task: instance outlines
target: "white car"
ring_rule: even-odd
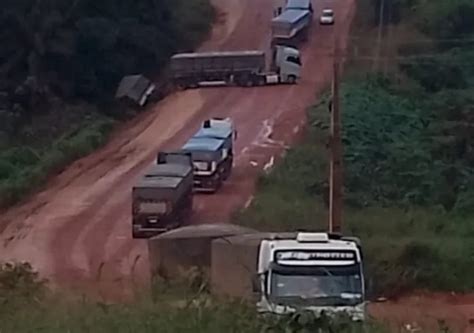
[[[320,18],[320,24],[323,25],[330,25],[334,24],[334,13],[332,9],[324,9]]]

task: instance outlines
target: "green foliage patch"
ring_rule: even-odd
[[[469,94],[446,92],[429,101],[419,101],[403,94],[389,81],[375,77],[346,81],[343,86],[343,122],[345,194],[344,232],[361,238],[366,257],[367,274],[373,281],[374,292],[389,294],[419,288],[466,291],[474,288],[474,284],[469,277],[473,273],[474,231],[472,205],[472,169],[465,155],[449,154],[453,148],[439,138],[448,134],[440,129],[449,115],[455,116],[453,110],[442,113],[441,109],[456,99],[462,115]],[[257,195],[250,208],[237,216],[237,222],[262,230],[276,230],[283,231],[303,229],[325,230],[327,225],[328,191],[327,182],[328,170],[326,145],[328,138],[329,117],[325,97],[320,105],[309,110],[310,127],[306,143],[292,149],[270,174],[262,177]],[[462,133],[458,128],[452,133],[461,137]]]

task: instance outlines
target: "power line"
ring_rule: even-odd
[[[342,228],[342,219],[343,201],[342,194],[343,182],[342,159],[341,121],[340,114],[339,86],[340,64],[338,38],[335,42],[333,69],[332,95],[331,106],[330,147],[330,156],[329,195],[329,232],[340,232]]]

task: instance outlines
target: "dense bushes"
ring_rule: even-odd
[[[16,202],[32,189],[38,187],[44,180],[48,176],[53,172],[58,172],[70,163],[99,147],[106,140],[114,122],[110,118],[102,117],[98,118],[96,117],[83,122],[79,124],[73,129],[66,133],[50,145],[43,148],[36,149],[28,146],[19,146],[6,149],[0,153],[0,206],[8,205]]]
[[[47,290],[47,285],[28,264],[9,264],[0,265],[0,332],[35,332],[40,331],[53,332],[134,332],[177,332],[203,332],[240,332],[256,333],[271,332],[275,333],[284,332],[301,333],[311,331],[352,333],[361,332],[386,332],[384,328],[370,321],[363,325],[355,325],[345,316],[332,320],[326,317],[317,318],[313,315],[298,313],[277,318],[263,318],[257,314],[253,304],[213,298],[201,288],[195,289],[190,285],[191,279],[170,285],[159,282],[156,286],[156,297],[139,297],[131,304],[106,304],[102,302],[95,302],[84,298],[80,301],[74,301],[69,297],[65,299]]]
[[[442,124],[446,115],[439,113],[434,102],[429,107],[397,92],[396,86],[384,80],[370,78],[347,81],[343,86],[343,117],[345,164],[345,197],[344,232],[361,237],[366,257],[367,274],[372,278],[375,292],[389,294],[413,288],[427,288],[464,291],[474,288],[474,282],[468,277],[473,273],[474,233],[473,190],[472,170],[465,156],[450,156],[451,149],[440,144],[436,136],[442,134],[436,127]],[[327,153],[324,148],[328,133],[328,116],[325,103],[310,110],[311,125],[307,143],[292,149],[271,174],[262,178],[259,192],[250,208],[237,216],[238,222],[263,230],[325,229],[327,224]],[[440,153],[444,148],[447,154]]]
[[[13,202],[42,181],[49,174],[94,149],[106,139],[112,121],[126,119],[128,114],[113,101],[115,90],[122,77],[131,74],[143,73],[154,79],[160,74],[170,55],[177,51],[193,49],[207,34],[214,15],[213,9],[207,0],[171,0],[105,1],[81,0],[69,1],[49,0],[8,0],[3,2],[0,20],[0,205]]]

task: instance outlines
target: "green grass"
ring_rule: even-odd
[[[246,305],[208,299],[206,305],[192,305],[181,307],[175,307],[165,303],[146,301],[142,301],[129,305],[113,305],[97,304],[86,302],[73,305],[69,304],[59,307],[53,306],[49,303],[36,304],[36,308],[32,307],[9,315],[1,315],[0,329],[4,332],[31,332],[36,331],[53,332],[108,332],[112,333],[121,332],[207,332],[211,333],[230,332],[286,332],[285,328],[291,325],[284,322],[274,323],[259,319],[256,315],[254,309]],[[338,325],[341,329],[336,332],[362,332],[362,329],[346,325]],[[368,324],[365,332],[385,332],[376,326]],[[303,329],[294,329],[289,332],[303,332]],[[325,328],[322,332],[329,332]]]
[[[439,194],[445,190],[441,175],[435,165],[450,162],[432,152],[436,142],[431,139],[432,132],[427,131],[420,120],[428,112],[412,100],[402,95],[389,85],[368,79],[346,82],[343,87],[344,136],[345,148],[345,191],[344,232],[361,238],[366,259],[367,275],[372,279],[375,293],[392,294],[419,288],[425,289],[466,291],[474,289],[474,280],[470,278],[474,273],[474,215],[461,204],[465,198],[473,195],[469,187],[459,187],[454,208],[447,211]],[[305,143],[290,150],[286,156],[269,175],[262,176],[259,183],[258,192],[251,206],[236,216],[237,222],[261,230],[293,230],[302,229],[325,230],[327,225],[327,185],[328,168],[326,146],[328,134],[328,112],[323,99],[322,104],[309,110],[310,126],[308,136]],[[468,168],[461,160],[459,168]],[[463,181],[470,181],[468,176]]]
[[[0,206],[7,206],[15,203],[28,194],[42,185],[51,174],[61,171],[65,167],[71,162],[92,152],[104,143],[107,139],[113,127],[114,121],[104,116],[97,116],[80,124],[57,140],[50,145],[40,149],[36,149],[26,146],[13,147],[0,153]]]
[[[253,333],[268,332],[279,333],[317,331],[319,327],[321,332],[387,332],[386,328],[369,320],[364,326],[351,324],[346,318],[340,318],[335,321],[330,321],[325,318],[317,319],[306,314],[278,318],[262,318],[257,315],[254,306],[245,303],[213,298],[206,293],[200,278],[194,274],[189,274],[192,278],[167,284],[162,281],[157,283],[152,293],[153,297],[138,296],[132,303],[116,304],[107,304],[86,299],[78,300],[65,299],[48,291],[47,286],[28,264],[8,265],[0,266],[0,333],[43,332],[57,333],[70,332],[131,332],[135,333],[150,332],[207,332],[211,333],[232,332],[246,332]]]

